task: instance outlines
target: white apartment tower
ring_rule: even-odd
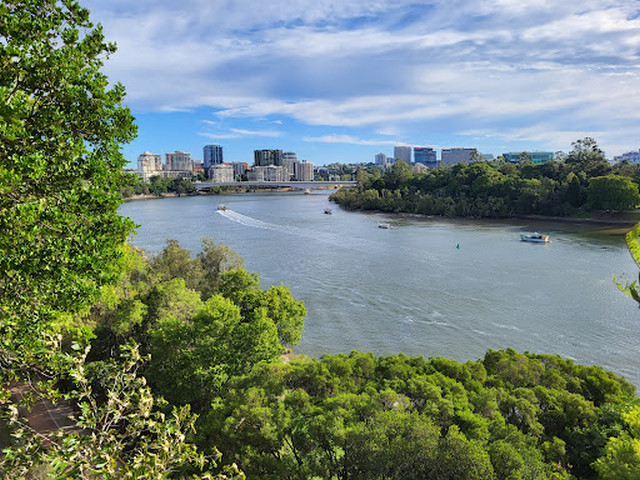
[[[314,181],[314,170],[312,162],[306,161],[302,161],[299,166],[297,180],[304,181]]]
[[[165,170],[170,171],[193,172],[194,168],[194,162],[191,154],[185,152],[177,151],[173,153],[165,153]]]
[[[137,164],[137,171],[139,176],[141,176],[144,181],[148,181],[149,178],[153,176],[162,174],[162,164],[161,155],[154,154],[148,151],[146,151],[138,157]]]

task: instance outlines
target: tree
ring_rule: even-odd
[[[44,328],[65,314],[79,312],[90,303],[98,288],[116,278],[126,239],[133,223],[117,215],[121,199],[118,188],[124,161],[118,146],[133,139],[136,130],[129,110],[121,105],[125,91],[119,83],[109,89],[107,79],[100,71],[103,58],[115,51],[114,45],[105,43],[100,26],[95,26],[89,21],[88,12],[72,0],[63,2],[19,0],[0,4],[0,229],[12,235],[0,235],[0,318],[5,328],[2,335],[4,349],[13,348],[13,342],[29,342]]]
[[[633,208],[640,202],[640,197],[638,187],[630,178],[617,175],[609,175],[590,178],[587,189],[587,201],[590,208],[604,210],[623,210]]]
[[[599,147],[596,141],[591,136],[572,142],[572,149],[564,162],[576,173],[581,171],[586,173],[587,177],[607,175],[612,168],[606,160],[603,152]]]
[[[118,215],[124,162],[119,145],[133,140],[136,130],[130,110],[122,106],[125,90],[119,83],[111,86],[101,70],[103,60],[116,50],[114,45],[104,41],[101,27],[89,21],[89,12],[73,0],[18,0],[0,3],[0,232],[0,359],[0,418],[4,430],[8,419],[13,440],[0,459],[1,478],[134,478],[157,479],[191,473],[182,469],[194,466],[201,478],[212,478],[207,462],[184,439],[193,422],[186,409],[175,411],[171,420],[155,409],[153,397],[135,370],[140,359],[134,346],[128,357],[104,366],[104,380],[112,386],[104,390],[106,402],[99,402],[87,376],[85,362],[90,328],[76,323],[94,302],[100,289],[118,280],[123,265],[127,238],[134,223]],[[27,385],[33,396],[60,401],[62,396],[79,411],[76,431],[61,431],[44,439],[26,425],[8,394],[9,385]],[[230,475],[241,475],[234,468]]]

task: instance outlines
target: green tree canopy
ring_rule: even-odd
[[[587,200],[591,208],[603,210],[621,210],[635,208],[640,201],[638,185],[629,178],[617,175],[608,175],[590,178],[587,189]]]

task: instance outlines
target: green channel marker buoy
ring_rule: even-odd
[[[456,248],[459,249],[460,248],[460,244],[458,244],[460,243],[456,244]]]

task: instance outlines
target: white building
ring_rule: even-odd
[[[165,153],[165,170],[169,171],[180,172],[193,172],[194,168],[194,162],[191,154],[185,152],[177,151],[173,153]]]
[[[284,152],[282,155],[282,164],[287,170],[290,177],[297,177],[297,168],[300,163],[297,158],[296,152]]]
[[[408,164],[412,163],[412,146],[394,146],[394,160],[401,160]]]
[[[388,165],[389,161],[387,155],[383,153],[379,153],[375,155],[375,164],[378,165],[385,167]]]
[[[312,162],[306,161],[302,161],[299,165],[298,173],[295,179],[302,181],[314,181],[314,170]]]
[[[474,148],[451,148],[447,149],[442,149],[441,163],[445,164],[470,163],[473,153],[477,150]]]
[[[624,153],[622,155],[614,157],[614,162],[620,162],[626,160],[633,163],[640,163],[640,151],[632,151]]]
[[[247,172],[247,178],[249,181],[270,182],[284,182],[289,181],[289,177],[287,169],[282,166],[268,165],[266,166],[255,166]]]
[[[229,183],[234,182],[234,166],[227,164],[215,164],[210,167],[208,171],[209,176],[210,180],[214,183]]]
[[[148,181],[151,176],[162,175],[162,164],[161,155],[155,154],[148,151],[146,151],[138,157],[137,164],[137,173],[144,181]]]

